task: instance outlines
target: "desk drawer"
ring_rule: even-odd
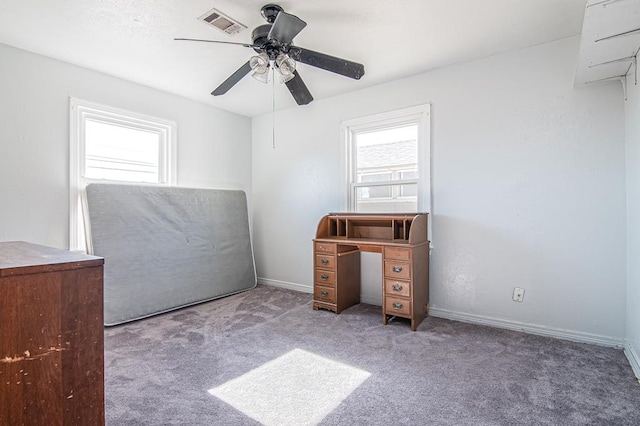
[[[384,273],[385,277],[396,279],[402,279],[407,280],[411,279],[411,268],[409,262],[401,262],[393,260],[384,260]]]
[[[329,243],[316,242],[315,245],[315,251],[317,254],[322,253],[335,253],[335,244]]]
[[[319,268],[324,268],[334,270],[335,268],[335,256],[331,255],[323,254],[316,254],[315,259],[316,257],[316,262],[315,266]]]
[[[385,296],[385,313],[391,315],[410,316],[411,312],[411,304],[410,299],[395,297]]]
[[[336,303],[335,292],[335,288],[318,285],[314,285],[314,300],[335,304]]]
[[[410,283],[409,281],[397,280],[393,279],[385,278],[384,283],[385,283],[384,288],[386,294],[395,296],[410,297],[411,292]]]
[[[411,249],[407,248],[391,247],[384,247],[384,255],[385,259],[391,259],[404,260],[408,261],[411,256]]]
[[[315,274],[315,283],[323,285],[335,286],[335,272],[326,270],[316,269]]]

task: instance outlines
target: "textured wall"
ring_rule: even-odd
[[[340,180],[340,121],[430,102],[432,106],[433,251],[431,261],[431,306],[439,310],[532,325],[551,330],[566,330],[621,340],[625,333],[625,180],[624,109],[619,83],[606,83],[576,90],[573,85],[579,39],[572,38],[471,62],[457,65],[276,113],[275,121],[276,149],[272,149],[271,114],[253,119],[253,161],[254,239],[258,276],[269,282],[310,287],[312,283],[312,239],[320,216],[341,209],[343,187]],[[364,282],[363,295],[368,300],[379,298],[378,282]],[[514,285],[527,289],[523,304],[510,299]],[[375,272],[380,264],[370,262],[363,266]]]
[[[640,356],[640,86],[634,85],[630,72],[628,80],[628,99],[625,103],[626,119],[627,192],[627,308],[627,338],[637,356]]]
[[[0,240],[23,240],[64,248],[68,248],[69,172],[69,96],[175,121],[178,126],[178,185],[185,186],[241,189],[251,194],[251,125],[249,119],[176,96],[93,71],[0,44],[0,163]]]

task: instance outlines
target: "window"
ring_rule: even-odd
[[[70,250],[85,250],[85,238],[81,194],[87,184],[95,182],[130,183],[165,185],[175,185],[176,181],[175,142],[176,124],[173,122],[71,98],[70,103],[70,134],[71,138],[70,159]]]
[[[344,205],[344,210],[356,212],[377,213],[430,212],[430,104],[420,106],[343,122],[342,127],[344,146],[342,160],[346,186]]]

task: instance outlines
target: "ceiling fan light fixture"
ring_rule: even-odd
[[[262,83],[267,84],[269,80],[269,76],[268,67],[267,67],[264,72],[262,72],[254,71],[251,75],[253,78]]]
[[[265,53],[261,53],[261,54],[251,57],[249,61],[250,66],[252,70],[259,73],[263,73],[267,71],[269,66],[269,56]]]
[[[294,15],[287,13],[278,5],[268,4],[262,8],[262,14],[269,24],[260,25],[253,30],[251,36],[251,43],[241,43],[229,41],[179,38],[174,39],[237,45],[253,49],[258,55],[250,58],[215,89],[210,93],[214,96],[223,95],[247,75],[251,74],[253,78],[265,83],[269,83],[269,71],[273,70],[274,75],[272,80],[275,84],[275,69],[278,69],[279,80],[284,83],[298,105],[306,105],[313,101],[313,97],[296,68],[297,62],[358,80],[364,75],[364,65],[322,53],[306,49],[293,45],[293,40],[308,23]],[[217,19],[218,14],[207,14],[205,21]],[[609,3],[617,0],[601,0]]]
[[[249,61],[250,67],[254,72],[250,75],[255,79],[263,83],[268,83],[268,77],[270,62],[268,55],[266,53],[262,53],[258,55],[251,57]]]
[[[281,54],[276,58],[275,62],[281,76],[282,83],[286,83],[295,77],[296,62],[286,54]]]

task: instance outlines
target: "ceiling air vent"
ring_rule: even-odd
[[[214,8],[207,12],[203,15],[197,18],[206,24],[224,32],[225,33],[231,35],[238,33],[247,28],[246,26],[238,22]]]

